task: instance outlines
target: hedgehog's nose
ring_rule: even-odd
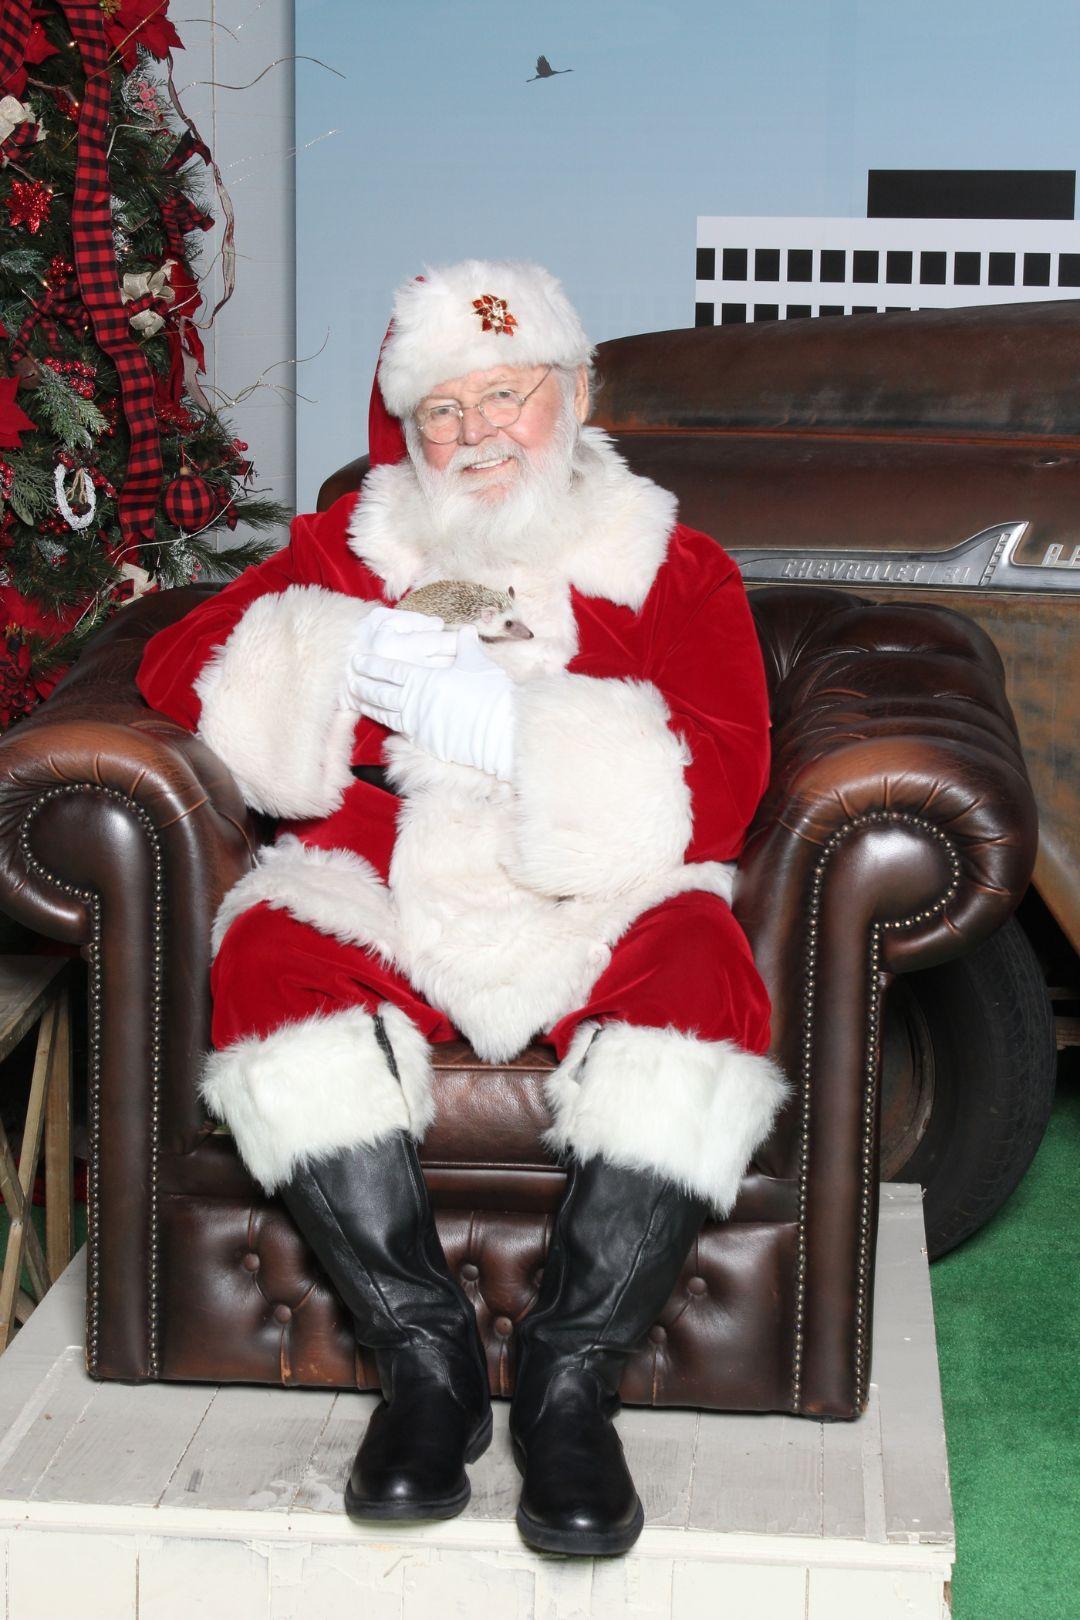
[[[533,639],[533,632],[525,625],[519,621],[509,621],[505,626],[507,634],[510,638],[517,639]]]

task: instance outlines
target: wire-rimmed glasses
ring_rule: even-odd
[[[553,368],[549,366],[536,385],[523,396],[506,387],[493,389],[483,395],[475,405],[464,405],[452,400],[436,400],[416,412],[415,419],[423,436],[433,443],[445,444],[457,441],[462,433],[465,410],[476,409],[491,428],[499,429],[512,426],[517,422],[527,401],[542,385]]]

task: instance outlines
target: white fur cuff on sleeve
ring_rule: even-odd
[[[222,646],[216,649],[194,684],[202,705],[197,733],[234,773],[248,806],[284,819],[328,814],[337,807],[351,782],[350,761],[358,711],[341,706],[348,650],[355,628],[375,604],[317,586],[291,585],[281,592],[264,595],[251,603]]]
[[[628,891],[644,880],[680,866],[692,832],[691,795],[683,773],[691,758],[683,741],[668,727],[668,709],[658,689],[647,681],[592,677],[562,672],[523,682],[515,692],[515,847],[511,875],[526,887],[551,896],[602,897]]]

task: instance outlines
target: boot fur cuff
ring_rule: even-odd
[[[554,1122],[543,1139],[555,1155],[571,1154],[583,1162],[598,1154],[613,1164],[660,1174],[708,1202],[715,1218],[729,1214],[753,1154],[766,1139],[791,1088],[779,1066],[770,1057],[746,1051],[730,1040],[706,1041],[671,1028],[640,1027],[614,1020],[600,1024],[587,1020],[577,1030],[565,1057],[546,1082],[545,1091]]]
[[[206,1057],[199,1083],[200,1094],[211,1114],[228,1125],[245,1166],[269,1195],[304,1164],[356,1145],[372,1146],[395,1130],[404,1130],[421,1140],[434,1115],[429,1043],[406,1014],[387,1001],[378,1007],[400,1076],[397,1081],[377,1038],[373,1016],[360,1007],[325,1016],[319,1015],[284,1025],[264,1038],[247,1037]]]

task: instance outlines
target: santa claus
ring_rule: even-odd
[[[625,1551],[644,1519],[613,1423],[622,1366],[665,1304],[703,1218],[724,1216],[788,1089],[768,1050],[770,1002],[729,903],[734,863],[768,778],[769,720],[762,657],[738,568],[716,541],[677,522],[675,498],[630,469],[588,418],[593,349],[557,280],[537,265],[472,261],[430,271],[399,289],[372,399],[372,466],[359,493],[294,521],[289,545],[149,641],[138,681],[147,702],[198,733],[231,769],[250,807],[281,819],[276,841],[226,896],[213,928],[213,1041],[200,1089],[257,1181],[284,1200],[375,1355],[382,1391],[346,1487],[346,1510],[361,1519],[447,1517],[469,1496],[466,1468],[491,1437],[490,1395],[475,1316],[438,1243],[415,1146],[432,1118],[430,1044],[465,1036],[483,1060],[505,1062],[535,1038],[554,1046],[548,1143],[569,1171],[537,1300],[518,1325],[510,1432],[524,1480],[517,1522],[527,1542],[545,1550],[594,1554]],[[396,607],[409,592],[437,583],[456,616]],[[455,622],[492,593],[512,602],[512,621]]]

